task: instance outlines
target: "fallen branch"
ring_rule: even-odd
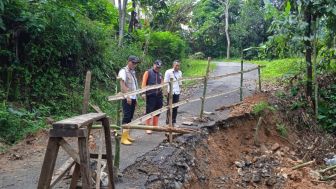
[[[333,166],[330,166],[322,170],[318,171],[320,173],[324,173],[332,169],[336,169],[336,165],[331,165]]]
[[[315,158],[314,160],[300,164],[296,165],[297,166],[292,167],[292,171],[293,170],[299,169],[312,164],[315,163]]]
[[[336,177],[336,174],[333,174],[333,175],[322,177],[321,180],[324,181],[332,179]]]

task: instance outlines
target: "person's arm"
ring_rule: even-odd
[[[119,72],[118,77],[122,78],[121,79],[120,81],[121,91],[123,93],[125,93],[129,92],[129,88],[126,85],[126,73],[125,69],[121,69]],[[130,97],[128,95],[126,99],[128,104],[131,105],[131,101],[132,102]]]
[[[145,88],[147,86],[148,76],[148,71],[146,71],[143,76],[141,88]],[[144,97],[146,97],[146,93],[144,93],[141,95],[143,99],[147,99]]]

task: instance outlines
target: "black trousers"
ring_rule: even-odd
[[[122,124],[125,124],[130,123],[133,117],[135,109],[136,101],[136,99],[130,99],[132,100],[131,105],[128,104],[126,99],[125,99],[123,100],[122,101],[123,115]]]
[[[153,94],[149,95],[146,95],[146,114],[150,113],[159,109],[162,108],[163,104],[163,98],[162,94],[160,95]],[[156,115],[159,116],[159,115],[160,114]]]
[[[172,122],[175,123],[176,123],[176,120],[178,107],[174,107],[176,108],[173,108],[172,118]],[[179,102],[179,96],[181,95],[173,94],[173,103],[175,103]],[[169,124],[170,111],[168,109],[167,113],[166,124]],[[169,96],[170,96],[168,93],[167,101],[167,105],[169,105]]]

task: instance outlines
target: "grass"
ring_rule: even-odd
[[[304,64],[300,58],[289,58],[285,59],[281,59],[268,61],[269,60],[259,60],[245,61],[247,62],[260,65],[263,66],[267,66],[261,69],[261,76],[263,80],[266,80],[272,82],[276,81],[276,79],[283,77],[287,75],[291,75],[297,73],[304,68]]]
[[[193,77],[204,76],[207,68],[208,61],[206,60],[199,60],[189,59],[185,59],[182,63],[181,65],[181,69],[183,73],[183,77]],[[216,68],[216,64],[215,63],[211,63],[210,66],[210,71],[212,71]]]

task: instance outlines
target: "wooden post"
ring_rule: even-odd
[[[169,127],[173,127],[173,119],[172,121],[173,114],[172,116],[173,112],[172,106],[173,102],[173,78],[170,78],[169,87],[169,119],[168,117],[169,121]],[[173,132],[169,132],[169,143],[172,143],[173,138],[172,133]]]
[[[91,75],[91,71],[87,71],[86,76],[85,83],[84,92],[83,103],[82,114],[83,114],[87,113],[88,109],[89,99],[90,95],[90,91]]]
[[[59,150],[59,146],[60,146],[59,142],[61,139],[62,138],[58,138],[50,137],[48,143],[44,160],[42,167],[41,173],[39,178],[38,187],[36,188],[41,189],[49,189],[52,178],[53,172],[55,166],[57,155]]]
[[[241,59],[241,70],[240,85],[240,101],[243,101],[243,61],[244,57],[243,52],[242,50]]]
[[[90,189],[91,187],[90,161],[88,147],[88,142],[87,137],[80,137],[78,138],[78,142],[80,161],[80,169],[82,181],[82,188],[85,189]]]
[[[204,84],[203,95],[201,101],[201,107],[200,116],[200,120],[202,120],[204,111],[205,97],[206,96],[207,84],[209,72],[210,66],[211,57],[208,57],[208,62],[206,72],[204,78]]]
[[[102,124],[104,128],[105,141],[106,151],[106,157],[108,172],[109,178],[108,176],[109,184],[109,188],[111,189],[115,189],[114,179],[113,168],[113,161],[112,146],[111,139],[110,128],[109,119],[107,118],[103,118],[102,120]]]
[[[259,64],[258,67],[258,72],[259,86],[259,92],[261,92],[261,69]]]

